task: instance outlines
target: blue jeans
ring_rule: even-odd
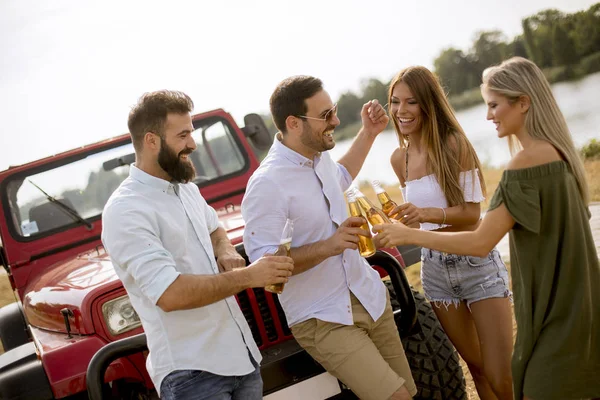
[[[161,385],[161,400],[186,400],[190,399],[199,400],[205,399],[218,400],[258,400],[263,398],[263,384],[259,366],[256,365],[255,361],[251,358],[252,362],[256,367],[255,371],[247,375],[241,376],[226,376],[216,375],[209,372],[197,370],[180,370],[174,371],[165,377]]]

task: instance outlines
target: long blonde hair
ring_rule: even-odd
[[[554,97],[549,84],[539,67],[529,60],[519,57],[513,57],[496,66],[488,68],[483,72],[483,87],[506,97],[510,103],[515,103],[522,95],[530,98],[530,106],[525,118],[525,128],[531,137],[539,140],[543,140],[554,146],[561,154],[569,166],[576,179],[581,196],[586,205],[589,201],[589,194],[584,167],[578,152],[575,147],[565,119]],[[521,148],[520,144],[513,135],[508,137],[511,154],[513,154]]]
[[[427,172],[434,174],[450,206],[465,204],[465,199],[463,189],[460,184],[460,174],[462,166],[466,166],[468,170],[479,169],[479,178],[484,196],[486,192],[485,182],[483,178],[481,164],[474,149],[457,120],[437,77],[425,67],[419,66],[412,66],[401,71],[395,76],[390,84],[388,95],[388,101],[391,105],[393,90],[398,83],[403,82],[409,87],[422,112],[422,140],[428,152],[427,163]],[[390,112],[390,116],[397,134],[401,148],[406,148],[408,144],[408,136],[401,134],[399,123],[395,115]],[[449,145],[450,136],[457,142],[455,147]],[[473,180],[477,178],[474,172]]]

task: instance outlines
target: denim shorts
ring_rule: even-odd
[[[495,248],[485,257],[465,256],[445,253],[430,249],[422,248],[421,253],[422,266],[421,271],[421,278],[425,296],[429,301],[443,304],[447,308],[451,303],[457,307],[464,300],[469,308],[471,304],[483,299],[508,297],[512,300],[512,294],[509,288],[509,281],[507,269],[501,258],[499,251]]]

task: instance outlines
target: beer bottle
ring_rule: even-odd
[[[287,219],[281,237],[279,246],[277,250],[274,255],[279,256],[284,256],[291,257],[291,248],[293,229],[293,222],[291,219]],[[278,283],[269,285],[264,288],[267,291],[274,293],[281,294],[284,288],[284,283]]]
[[[371,238],[363,235],[359,235],[359,241],[358,246],[359,252],[362,257],[368,257],[374,254],[376,250],[373,242]],[[349,192],[347,196],[348,200],[348,204],[351,216],[364,217],[358,204],[354,193]],[[367,221],[365,218],[365,222],[360,228],[369,231],[369,226]]]
[[[390,219],[380,210],[372,204],[370,200],[366,198],[362,192],[356,188],[354,188],[353,192],[360,207],[364,213],[367,219],[372,226],[380,224],[391,223]]]
[[[379,203],[381,204],[382,210],[388,217],[389,214],[397,205],[390,197],[381,184],[378,180],[373,180],[372,185],[374,189],[378,199]]]

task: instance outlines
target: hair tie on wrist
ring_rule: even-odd
[[[441,224],[439,225],[444,225],[446,220],[446,213],[444,209],[445,208],[439,208],[442,210],[443,214],[443,219]]]

